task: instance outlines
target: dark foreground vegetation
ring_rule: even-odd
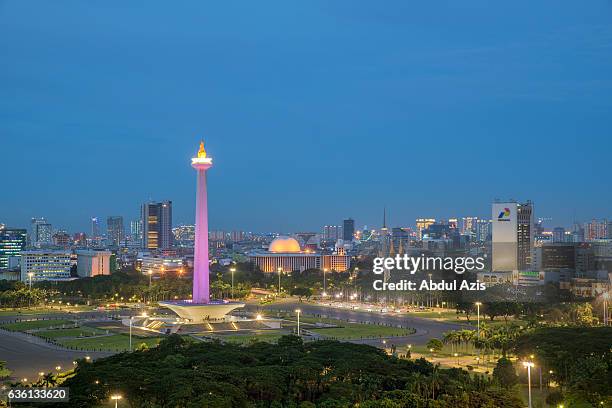
[[[171,336],[156,348],[132,353],[124,353],[91,363],[79,363],[74,376],[61,384],[71,389],[71,407],[93,407],[108,404],[110,395],[117,393],[123,395],[124,406],[137,407],[316,407],[447,407],[460,408],[483,407],[523,407],[513,392],[498,386],[495,381],[457,369],[442,369],[424,360],[406,360],[388,356],[382,351],[374,347],[331,341],[322,341],[305,344],[296,336],[282,337],[277,345],[258,342],[245,346],[215,343],[190,343],[177,336]]]

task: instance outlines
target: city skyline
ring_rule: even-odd
[[[119,11],[111,5],[82,5],[42,4],[30,11],[18,2],[4,2],[1,7],[0,50],[10,63],[1,66],[2,86],[0,134],[6,167],[16,174],[3,180],[0,221],[12,227],[27,227],[32,217],[44,216],[52,225],[74,231],[89,231],[89,218],[122,215],[126,220],[137,219],[139,206],[150,199],[174,201],[174,224],[193,223],[193,175],[182,164],[194,154],[193,148],[203,137],[211,154],[222,157],[211,174],[210,229],[269,231],[315,230],[352,216],[359,225],[380,226],[383,205],[390,211],[390,225],[411,225],[419,217],[486,216],[493,199],[533,200],[536,217],[552,218],[551,227],[611,217],[612,191],[609,180],[611,71],[609,3],[555,5],[552,16],[549,5],[521,2],[490,10],[395,3],[346,7],[315,2],[298,6],[244,4],[239,12],[222,5],[177,6],[170,11],[178,20],[167,19],[168,8],[152,1],[146,9],[127,6]],[[433,18],[446,24],[429,24]]]

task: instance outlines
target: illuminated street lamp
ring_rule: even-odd
[[[480,338],[480,306],[483,304],[480,302],[476,302],[475,304],[477,307],[477,337]]]
[[[61,369],[61,365],[60,367],[59,365],[55,367],[56,371],[59,373]]]
[[[609,317],[608,312],[608,301],[610,296],[608,292],[607,292],[602,295],[603,299],[604,311],[604,326],[608,326]]]
[[[323,291],[324,297],[326,294],[326,276],[327,268],[324,268],[323,271]]]
[[[531,383],[531,368],[535,366],[534,362],[529,362],[525,361],[524,363],[523,361],[523,365],[528,371],[528,408],[532,408],[532,404]]]
[[[32,272],[28,272],[27,275],[29,279],[29,289],[31,292],[32,288],[32,280],[33,274]],[[31,296],[29,293],[28,298],[28,309],[31,305]]]
[[[297,314],[297,333],[299,337],[300,335],[300,315],[301,311],[300,309],[296,309],[295,311]]]
[[[119,407],[118,406],[118,401],[123,398],[122,397],[122,396],[117,394],[115,395],[110,396],[111,400],[115,401],[115,408]]]
[[[454,356],[456,359],[457,366],[459,366],[459,362],[458,357],[459,354],[458,353],[454,353]]]
[[[280,296],[281,290],[281,276],[283,269],[284,268],[280,267],[278,269],[278,296]]]
[[[230,267],[231,277],[231,298],[234,298],[234,273],[236,270],[236,268],[232,267],[231,269]]]

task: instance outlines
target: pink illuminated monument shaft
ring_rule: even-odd
[[[195,221],[195,238],[193,286],[192,301],[199,304],[206,304],[210,302],[209,279],[209,260],[208,237],[207,187],[207,179],[206,172],[212,165],[212,158],[206,157],[206,152],[202,141],[198,153],[198,157],[192,159],[192,167],[197,170],[196,214]]]

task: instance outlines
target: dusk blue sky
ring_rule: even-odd
[[[181,1],[0,1],[0,147],[1,159],[0,222],[25,227],[32,216],[45,216],[57,228],[88,231],[90,216],[124,215],[126,222],[137,217],[141,201],[171,199],[174,203],[174,224],[194,222],[195,173],[188,164],[203,137],[215,164],[209,175],[210,228],[274,231],[316,230],[351,216],[359,225],[380,226],[383,206],[388,208],[392,225],[412,225],[416,217],[490,216],[490,202],[496,198],[532,199],[537,216],[553,218],[549,226],[612,216],[612,1],[448,1],[426,2],[390,1]]]

